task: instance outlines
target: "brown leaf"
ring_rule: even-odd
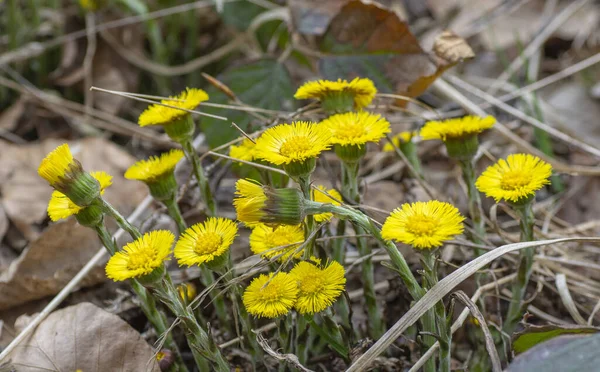
[[[44,370],[75,371],[79,369],[88,372],[123,371],[149,371],[156,372],[160,371],[155,359],[153,349],[141,336],[138,332],[117,316],[103,310],[90,303],[81,303],[56,311],[49,315],[23,343],[10,355],[11,363],[17,367],[20,372],[37,372]]]
[[[349,0],[330,0],[326,1],[318,0],[289,0],[288,3],[292,17],[292,22],[295,29],[302,34],[311,35],[321,35],[325,32],[330,21],[339,11],[340,9]]]
[[[439,35],[437,37],[434,42],[433,51],[438,58],[438,66],[451,66],[461,62],[467,59],[473,58],[475,55],[473,51],[466,41],[451,31],[445,30]]]

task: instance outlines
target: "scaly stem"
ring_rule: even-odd
[[[472,158],[468,160],[458,160],[462,170],[462,176],[467,187],[468,199],[468,206],[470,215],[475,233],[472,237],[473,242],[477,244],[484,244],[484,238],[486,234],[485,227],[485,222],[483,218],[483,212],[481,198],[479,192],[475,186],[476,178],[476,174],[474,165],[474,161]],[[475,250],[476,255],[479,256],[485,252],[477,247]]]
[[[523,302],[532,270],[534,252],[534,248],[527,248],[520,251],[520,258],[517,276],[512,285],[512,297],[504,324],[503,331],[511,335],[514,331],[516,326],[522,317]],[[533,231],[534,221],[534,216],[531,203],[520,206],[513,206],[520,218],[521,242],[534,241]]]
[[[155,294],[179,319],[186,334],[186,338],[198,367],[201,371],[208,370],[212,370],[222,372],[229,372],[230,368],[228,363],[224,358],[215,342],[205,329],[199,325],[191,309],[184,304],[171,280],[170,276],[166,273],[163,279],[151,285]],[[210,367],[206,365],[206,358],[213,365]]]
[[[205,175],[198,156],[190,139],[182,142],[183,149],[186,156],[192,165],[194,174],[198,183],[202,199],[207,208],[207,215],[212,216],[216,216],[216,204],[213,197],[208,180]]]
[[[288,316],[278,318],[277,326],[279,342],[280,342],[280,350],[292,350],[292,333],[291,315],[286,315]],[[287,371],[287,365],[284,363],[280,363],[278,371],[283,372]]]
[[[159,336],[164,334],[165,338],[164,345],[174,353],[175,357],[175,367],[177,371],[186,372],[188,371],[184,363],[179,350],[171,335],[168,331],[169,328],[166,317],[162,312],[157,309],[155,300],[141,284],[135,280],[131,280],[130,285],[140,301],[140,307],[150,323],[153,327]],[[94,228],[103,245],[109,252],[112,257],[118,250],[114,240],[102,222]]]
[[[310,175],[305,177],[299,177],[297,181],[303,193],[306,200],[311,200],[311,194]],[[305,219],[304,227],[305,239],[308,239],[312,234],[314,230],[314,219],[312,215],[308,215]],[[313,256],[314,248],[314,243],[312,240],[306,242],[303,256],[304,260],[309,260]]]
[[[187,226],[182,215],[180,210],[178,206],[176,194],[174,192],[172,198],[162,201],[166,208],[169,215],[174,221],[177,225],[180,236],[184,232]]]
[[[347,301],[340,300],[335,303],[336,312],[340,316],[341,320],[346,332],[355,332],[351,326],[350,311]],[[343,266],[345,262],[345,239],[339,238],[333,240],[333,259],[340,263]],[[345,232],[346,226],[346,221],[342,220],[339,220],[337,226],[336,232],[336,236],[343,236]]]
[[[138,229],[134,226],[123,216],[109,203],[105,200],[99,197],[100,206],[105,213],[115,219],[118,225],[130,235],[133,239],[137,239],[142,236]]]

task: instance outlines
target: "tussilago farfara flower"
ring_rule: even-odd
[[[466,117],[450,119],[442,121],[430,121],[426,123],[420,132],[421,137],[425,140],[439,139],[445,141],[448,139],[456,139],[473,135],[478,134],[493,127],[496,122],[495,118],[491,116],[484,117],[484,118],[476,116],[464,116]]]
[[[316,186],[317,190],[313,189],[311,191],[311,197],[313,201],[323,203],[329,203],[337,206],[341,205],[342,197],[338,191],[334,189],[328,189],[322,185]],[[314,220],[318,223],[324,222],[329,220],[333,217],[333,213],[321,213],[313,215]]]
[[[114,254],[108,262],[105,269],[107,277],[115,281],[122,281],[133,278],[141,278],[149,276],[158,269],[162,269],[164,263],[169,257],[174,239],[174,235],[170,231],[164,230],[156,230],[145,234],[136,240],[124,246],[122,250]]]
[[[528,201],[530,197],[534,196],[535,192],[550,183],[549,178],[552,173],[552,166],[535,156],[528,154],[513,154],[508,156],[506,160],[501,159],[495,164],[487,168],[476,181],[476,186],[478,190],[493,198],[498,202],[503,199],[512,203],[517,203]]]
[[[238,230],[235,222],[229,219],[223,218],[208,218],[205,222],[196,224],[185,230],[177,242],[174,251],[174,255],[181,266],[185,265],[190,266],[195,265],[216,263],[223,264],[227,261],[229,249],[235,238]]]
[[[189,303],[190,302],[195,298],[197,293],[197,289],[195,285],[191,282],[186,282],[188,283],[183,283],[177,286],[177,290],[180,297],[185,303]]]
[[[80,207],[72,202],[66,195],[59,191],[55,190],[52,194],[48,206],[47,211],[49,216],[52,221],[56,221],[70,217],[70,216],[78,214],[85,207]],[[102,171],[90,172],[90,175],[99,182],[100,188],[100,194],[103,195],[106,188],[112,185],[112,176]]]
[[[399,148],[400,148],[402,144],[405,144],[411,142],[413,137],[417,136],[417,132],[413,131],[405,131],[399,133],[392,137],[392,141],[395,146]],[[383,148],[384,153],[385,152],[390,152],[394,151],[394,147],[390,143],[386,143]]]
[[[73,157],[68,144],[64,143],[56,148],[43,159],[38,169],[38,174],[48,182],[52,187],[68,196],[73,203],[79,206],[88,206],[98,198],[100,194],[100,186],[97,180],[93,178],[90,174],[84,171],[80,163]]]
[[[312,314],[320,312],[324,310],[333,304],[344,290],[346,281],[344,267],[336,261],[331,261],[323,267],[321,267],[306,261],[301,261],[289,273],[297,282],[299,290],[297,300],[294,306],[297,311],[301,314]]]
[[[166,200],[172,198],[177,189],[177,184],[174,175],[174,171],[177,164],[184,156],[183,151],[175,149],[157,156],[152,156],[146,160],[140,160],[127,169],[124,176],[128,179],[143,181],[148,187],[153,197],[159,200]]]
[[[463,223],[464,217],[459,213],[458,209],[449,203],[433,200],[433,201],[404,204],[399,208],[395,209],[386,220],[381,231],[383,239],[393,240],[408,244],[418,249],[429,249],[438,247],[442,245],[444,241],[449,240],[463,232]]]
[[[364,78],[356,78],[350,81],[339,79],[336,81],[320,80],[307,82],[298,89],[294,97],[297,99],[315,99],[320,100],[325,109],[332,112],[345,112],[353,109],[361,109],[367,106],[371,103],[377,92],[374,84],[370,79]]]
[[[246,289],[243,295],[243,302],[248,313],[258,317],[275,318],[287,314],[295,304],[298,293],[298,289],[296,281],[289,274],[282,272],[275,274],[262,274],[258,277],[254,279]]]
[[[180,119],[189,114],[187,111],[182,110],[157,104],[152,104],[140,116],[138,122],[140,126],[157,125],[167,125]],[[194,110],[200,103],[209,99],[208,95],[204,90],[193,88],[185,88],[187,89],[178,95],[169,98],[171,99],[161,100],[161,103],[167,105],[189,110]]]
[[[316,159],[322,151],[329,149],[331,136],[330,131],[326,128],[315,123],[305,122],[297,122],[290,124],[281,124],[267,130],[257,139],[255,149],[255,157],[269,162],[276,165],[282,165],[286,171],[291,177],[302,176],[312,173],[316,164]]]
[[[280,256],[279,260],[285,262],[292,256],[297,259],[302,258],[303,250],[298,250],[299,246],[304,242],[304,232],[301,225],[283,225],[275,227],[270,227],[263,224],[259,224],[254,227],[249,238],[249,242],[251,250],[254,254],[258,254],[263,257],[270,258]]]
[[[297,225],[301,223],[304,217],[301,194],[299,190],[293,188],[275,189],[271,187],[262,185],[255,181],[245,179],[241,179],[236,182],[236,190],[233,202],[237,215],[237,219],[250,227],[254,226],[259,223],[274,224]]]
[[[255,143],[246,138],[245,138],[239,146],[231,145],[230,148],[229,156],[236,159],[247,161],[253,161],[255,154]]]

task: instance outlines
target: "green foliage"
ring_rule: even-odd
[[[600,331],[600,329],[595,327],[569,326],[548,325],[546,326],[528,326],[524,331],[516,333],[513,338],[513,350],[517,353],[522,353],[543,342],[559,336],[568,334],[572,335],[577,334],[583,334],[596,333]]]

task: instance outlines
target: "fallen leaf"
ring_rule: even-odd
[[[513,334],[512,341],[512,347],[516,354],[522,353],[541,343],[559,336],[570,334],[571,335],[578,335],[596,333],[600,332],[600,328],[588,326],[582,326],[548,325],[542,326],[528,325],[524,330]]]
[[[19,372],[38,372],[42,370],[61,371],[72,371],[81,370],[87,372],[126,371],[160,371],[155,359],[152,347],[142,338],[140,334],[119,317],[103,310],[90,303],[82,303],[56,311],[49,315],[21,345],[10,354],[11,364],[17,367]]]

